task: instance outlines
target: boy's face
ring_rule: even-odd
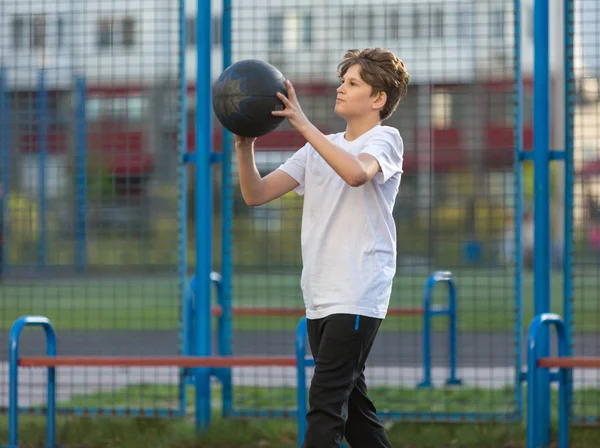
[[[346,72],[341,81],[341,85],[337,89],[337,95],[335,109],[336,114],[345,119],[360,117],[373,113],[377,113],[381,105],[381,99],[377,100],[379,96],[371,96],[372,92],[372,87],[363,80],[360,75],[361,67],[357,64],[353,64]]]

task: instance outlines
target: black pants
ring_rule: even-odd
[[[367,388],[364,374],[365,364],[382,320],[347,314],[335,314],[322,319],[307,320],[308,337],[312,353],[315,360],[315,369],[311,384],[309,396],[309,410],[307,414],[307,428],[303,448],[338,448],[344,437],[352,448],[392,448],[384,428],[377,416],[375,407],[367,395]]]

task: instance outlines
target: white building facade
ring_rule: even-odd
[[[396,0],[340,0],[324,2],[307,0],[290,3],[285,0],[246,0],[233,3],[232,17],[233,60],[253,57],[270,61],[289,77],[299,81],[320,80],[335,81],[335,66],[346,49],[377,45],[392,49],[404,59],[410,69],[413,83],[467,83],[477,79],[512,75],[515,35],[513,1],[491,0],[487,1],[465,0],[432,1]],[[13,82],[22,87],[34,84],[36,68],[46,68],[55,87],[71,82],[72,76],[79,75],[100,83],[157,79],[178,76],[179,3],[156,0],[129,0],[110,2],[100,0],[19,2],[15,0],[1,0],[0,5],[0,64],[12,73]],[[522,7],[521,62],[524,75],[531,75],[533,56],[533,25],[531,0],[525,0]],[[187,36],[187,77],[192,82],[196,74],[195,27],[197,1],[186,0]],[[212,69],[213,79],[221,72],[220,19],[222,15],[222,3],[213,1],[213,46]],[[553,70],[561,70],[562,61],[553,50]],[[560,17],[553,13],[551,29],[558,29]],[[552,0],[551,12],[560,10],[560,0]],[[552,32],[554,46],[560,42]]]

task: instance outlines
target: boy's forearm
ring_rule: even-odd
[[[254,152],[252,148],[236,149],[238,165],[238,174],[241,191],[245,202],[249,205],[256,204],[260,199],[262,192],[263,181],[261,176],[256,167],[254,156]]]
[[[344,181],[350,185],[356,186],[363,184],[363,179],[366,175],[366,171],[362,162],[356,157],[335,145],[311,123],[299,130],[304,137]]]

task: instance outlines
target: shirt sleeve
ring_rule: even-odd
[[[367,141],[361,153],[370,154],[377,160],[381,168],[381,172],[378,172],[375,177],[375,181],[380,184],[384,183],[396,174],[400,174],[404,171],[402,170],[403,160],[403,141],[398,131],[393,128],[383,130],[372,137]]]
[[[282,164],[278,168],[289,175],[300,184],[293,190],[298,194],[303,196],[305,189],[305,180],[306,164],[310,145],[307,143],[290,157]]]

